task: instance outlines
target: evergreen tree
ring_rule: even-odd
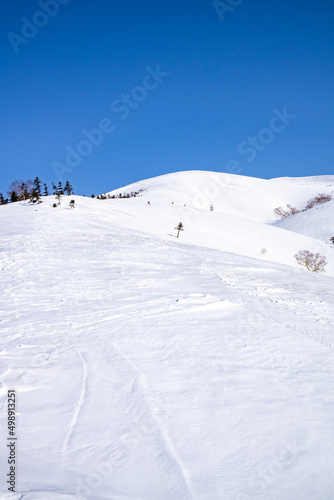
[[[30,201],[31,203],[35,203],[39,201],[38,193],[37,193],[35,189],[33,189],[30,194]]]
[[[56,185],[52,182],[52,185],[53,195],[56,195],[57,191],[57,189]]]
[[[49,194],[48,189],[46,184],[44,182],[44,191],[43,195],[46,196],[50,195]]]
[[[10,197],[10,201],[13,203],[18,201],[18,196],[15,191],[12,191]]]
[[[36,177],[33,182],[33,189],[38,196],[39,197],[41,197],[41,180],[37,177]]]
[[[63,195],[64,195],[64,190],[62,184],[61,180],[60,182],[59,180],[57,190],[58,194]]]
[[[34,188],[33,189],[30,194],[30,202],[35,203],[42,203],[41,197],[39,192]]]
[[[64,188],[64,193],[68,195],[73,195],[74,193],[74,192],[73,188],[69,182],[70,181],[66,181]]]
[[[181,222],[179,222],[178,226],[174,228],[178,231],[177,236],[178,239],[179,237],[180,231],[184,231],[183,227],[183,223]]]
[[[30,192],[30,202],[35,203],[41,203],[41,199],[40,201],[41,195],[41,182],[39,178],[37,177],[36,177],[33,182],[33,186]]]
[[[4,194],[0,193],[0,205],[4,205],[8,203],[8,199],[4,199],[3,195]]]

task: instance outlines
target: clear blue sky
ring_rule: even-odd
[[[63,174],[62,179],[71,181],[77,194],[95,195],[138,180],[180,170],[209,170],[225,172],[229,161],[239,162],[238,174],[257,177],[302,176],[334,173],[334,6],[330,0],[308,1],[229,0],[233,7],[217,10],[210,0],[151,1],[59,0],[16,0],[1,5],[1,135],[0,148],[1,168],[0,191],[6,194],[8,185],[15,178],[29,179],[38,176],[45,182],[59,181],[53,166],[57,162],[69,168],[66,158],[68,146],[86,154],[78,165]],[[98,128],[102,121],[102,132],[89,138],[100,145],[91,145],[81,132]],[[147,67],[156,70],[159,64],[164,77],[150,77]],[[282,120],[274,117],[285,109],[290,117]],[[40,26],[27,25],[26,19]]]

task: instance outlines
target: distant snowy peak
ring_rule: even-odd
[[[272,181],[285,181],[296,184],[303,185],[311,185],[318,186],[324,188],[332,188],[334,191],[334,175],[325,175],[321,176],[317,176],[299,177],[296,178],[292,177],[288,177],[276,178],[270,180]]]

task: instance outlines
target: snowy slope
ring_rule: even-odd
[[[313,185],[310,178],[265,180],[235,175],[210,172],[195,171],[169,174],[138,182],[108,193],[109,196],[140,191],[140,197],[136,198],[100,201],[116,209],[115,217],[121,212],[126,226],[136,230],[140,218],[140,229],[149,234],[173,241],[174,237],[173,229],[181,220],[186,230],[181,236],[182,242],[203,246],[256,258],[261,258],[261,248],[266,248],[265,260],[294,266],[298,266],[294,257],[299,250],[307,250],[325,255],[330,263],[326,272],[334,276],[334,248],[328,246],[322,237],[318,238],[308,229],[307,217],[300,227],[305,227],[304,233],[299,230],[296,235],[283,224],[271,225],[278,220],[273,212],[274,208],[289,204],[300,209],[304,208],[307,202],[321,191],[330,194],[334,191],[334,176],[316,177]],[[331,230],[330,213],[323,223]],[[214,211],[210,213],[210,205],[214,206]],[[147,205],[148,200],[152,205]],[[316,222],[312,220],[314,227]]]
[[[287,203],[301,206],[319,191],[318,181],[306,185],[290,180],[261,181],[232,175],[223,197],[219,191],[210,201],[216,210],[196,206],[194,192],[206,197],[205,186],[211,186],[215,173],[178,173],[142,182],[142,198],[99,200],[77,197],[74,211],[67,207],[69,199],[64,197],[61,208],[52,209],[52,196],[36,207],[22,202],[0,207],[1,309],[0,381],[1,385],[0,441],[0,498],[22,499],[241,500],[330,500],[334,497],[332,438],[334,430],[334,408],[333,269],[332,262],[325,273],[317,275],[298,267],[290,254],[296,250],[320,248],[332,260],[333,253],[320,234],[298,233],[274,223],[273,207]],[[7,496],[6,389],[15,388],[18,395],[18,493]],[[186,230],[177,241],[173,227],[182,219]],[[320,219],[329,228],[333,220],[330,211]],[[309,227],[309,210],[300,226]],[[258,253],[263,245],[269,250],[265,257]]]
[[[318,205],[306,211],[301,212],[292,217],[288,217],[276,223],[276,226],[280,228],[285,229],[317,239],[324,242],[330,243],[330,238],[334,236],[334,211],[334,199],[326,203]]]

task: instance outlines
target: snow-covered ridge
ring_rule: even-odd
[[[163,202],[180,204],[195,208],[209,208],[211,203],[215,204],[215,210],[228,214],[258,221],[273,221],[273,209],[280,205],[292,204],[301,209],[310,198],[314,197],[320,190],[330,193],[334,191],[334,176],[324,176],[293,178],[280,178],[267,180],[225,173],[201,171],[186,171],[167,174],[134,183],[104,194],[111,195],[141,191],[144,198]]]
[[[334,235],[331,221],[333,217],[333,203],[323,205],[321,213],[321,230],[317,228],[317,211],[307,211],[303,217],[299,217],[298,230],[293,230],[295,217],[289,217],[286,223],[278,222],[273,210],[277,207],[289,204],[302,211],[308,200],[322,192],[332,194],[334,190],[334,176],[316,176],[313,184],[312,177],[275,179],[267,180],[223,173],[198,171],[189,171],[168,174],[134,183],[105,194],[109,196],[140,191],[140,198],[117,201],[131,219],[135,211],[137,220],[133,222],[133,227],[143,224],[147,232],[164,238],[170,236],[171,229],[180,221],[184,222],[185,230],[181,241],[258,258],[263,247],[267,250],[265,259],[289,265],[296,265],[294,254],[304,249],[325,255],[330,262],[327,270],[330,274],[334,272],[333,249],[329,244],[329,237]],[[151,207],[144,207],[150,201]],[[210,212],[211,204],[215,210]]]

